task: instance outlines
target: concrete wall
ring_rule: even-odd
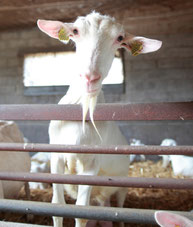
[[[126,53],[125,54],[126,86],[126,93],[119,95],[110,94],[106,95],[107,102],[123,102],[127,103],[138,102],[161,102],[184,101],[193,101],[193,33],[185,34],[148,36],[151,38],[156,38],[163,41],[163,46],[159,52],[133,57]],[[52,95],[30,96],[24,95],[23,76],[23,64],[24,54],[42,51],[50,51],[62,49],[69,49],[72,47],[65,46],[56,40],[50,38],[34,28],[29,30],[19,30],[0,33],[0,104],[30,104],[57,103],[62,95]],[[193,122],[120,122],[123,133],[129,138],[136,138],[141,139],[144,144],[159,144],[161,140],[167,137],[176,139],[179,144],[193,144]],[[31,142],[48,142],[47,129],[48,122],[19,122],[19,126]]]

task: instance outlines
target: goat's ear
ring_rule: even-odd
[[[171,227],[175,226],[178,227],[187,226],[188,223],[190,223],[192,222],[188,219],[182,216],[172,213],[162,211],[159,211],[155,212],[155,219],[158,224],[162,227]]]
[[[153,39],[149,39],[144,37],[136,36],[129,34],[123,39],[121,46],[131,52],[132,55],[135,56],[139,54],[142,54],[156,51],[161,48],[162,43],[161,41]]]
[[[68,42],[71,29],[72,24],[70,23],[63,23],[59,21],[43,20],[38,20],[37,23],[38,26],[41,31],[45,33],[51,37],[56,39],[60,39],[61,41]]]

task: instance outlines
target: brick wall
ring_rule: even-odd
[[[0,33],[0,82],[1,80],[0,87],[0,104],[25,103],[42,103],[46,102],[50,103],[55,102],[55,97],[50,96],[46,97],[34,96],[35,97],[24,96],[23,77],[23,64],[24,54],[37,51],[43,51],[55,49],[60,48],[64,48],[62,44],[56,40],[49,38],[38,30],[36,29],[32,29],[28,30],[19,30],[10,32],[6,32]]]
[[[193,101],[193,33],[191,34],[183,34],[159,36],[152,36],[152,38],[160,38],[163,42],[163,46],[159,51],[151,54],[142,55],[135,57],[127,55],[126,56],[127,87],[126,94],[122,99],[126,102],[170,102],[189,101]],[[193,145],[193,121],[187,122],[132,122],[127,124],[122,123],[122,129],[124,134],[129,138],[137,138],[142,140],[146,144],[154,144],[159,145],[164,138],[173,138],[181,145]]]
[[[193,33],[189,34],[163,35],[153,36],[149,35],[150,38],[157,38],[163,41],[163,46],[159,52],[133,57],[126,53],[125,54],[126,86],[126,94],[116,95],[109,94],[105,96],[108,102],[156,102],[189,101],[193,100]],[[52,95],[30,96],[24,95],[23,78],[23,61],[25,53],[63,49],[69,50],[70,46],[65,46],[56,40],[50,38],[39,31],[37,28],[26,30],[21,30],[5,32],[0,32],[0,104],[14,104],[57,103],[62,95]],[[193,122],[139,122],[122,122],[120,124],[124,134],[129,138],[138,138],[147,144],[159,144],[163,138],[170,137],[176,139],[179,144],[193,144]],[[20,127],[26,136],[33,142],[48,142],[47,129],[48,122],[19,122]]]

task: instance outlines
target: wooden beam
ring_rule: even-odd
[[[15,28],[28,28],[36,25],[36,20],[39,18],[67,21],[74,21],[77,16],[89,14],[93,10],[116,17],[120,22],[124,24],[133,32],[139,31],[139,33],[151,34],[151,30],[157,33],[165,34],[169,31],[175,33],[180,32],[188,32],[192,29],[191,25],[193,21],[193,0],[164,0],[160,1],[148,0],[107,0],[95,1],[73,0],[68,1],[56,0],[46,0],[46,4],[44,0],[27,2],[23,0],[10,0],[12,1],[3,0],[0,4],[0,31]],[[181,26],[183,22],[185,26]]]

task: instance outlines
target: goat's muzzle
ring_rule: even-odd
[[[91,74],[81,74],[80,77],[82,78],[84,85],[85,83],[86,93],[92,96],[97,96],[97,95],[101,87],[100,83],[99,82],[101,78],[101,75],[99,74],[93,73]]]

